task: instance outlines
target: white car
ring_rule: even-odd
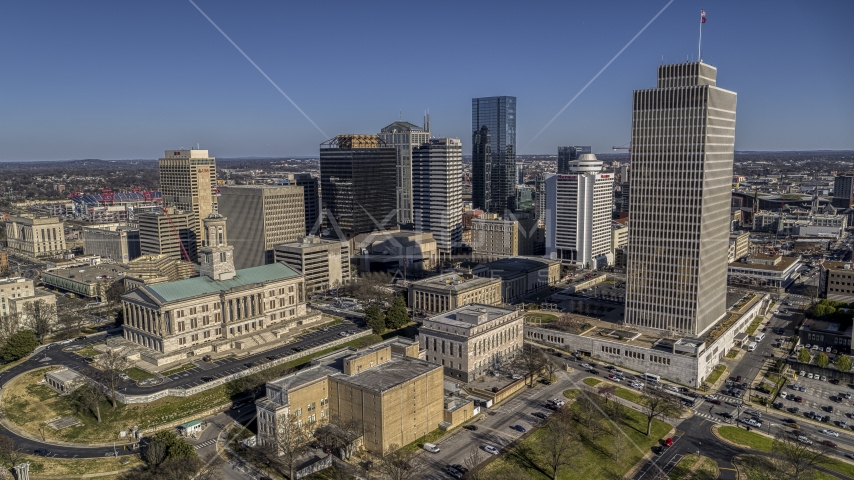
[[[788,395],[788,393],[786,392],[781,392],[780,395],[781,398],[786,399]]]
[[[827,380],[826,376],[821,376],[820,379],[820,381],[827,381]]]
[[[644,388],[644,384],[640,382],[633,382],[629,384],[631,387],[636,389],[641,390]]]
[[[838,437],[839,435],[839,433],[838,432],[827,429],[824,429],[820,431],[822,433],[829,436]]]
[[[800,371],[799,374],[799,376],[804,377],[802,376],[806,376],[806,372],[804,371]]]
[[[678,388],[674,386],[670,385],[667,385],[665,388],[670,391],[677,392],[678,392]]]
[[[513,380],[518,380],[523,378],[523,376],[519,374],[513,374],[512,377]]]
[[[812,373],[808,373],[807,376],[808,379],[814,379],[814,374]]]
[[[797,438],[799,442],[809,445],[813,444],[813,441],[807,437],[803,435],[799,435]]]
[[[715,395],[711,394],[709,395],[705,395],[705,397],[704,398],[708,400],[716,400],[719,398]]]
[[[849,392],[846,392],[844,396],[845,396],[846,399],[850,399],[852,398],[852,394],[849,390]]]
[[[490,445],[485,445],[483,448],[485,451],[493,455],[497,455],[500,453],[498,449]]]
[[[583,368],[587,369],[591,369],[592,367],[592,366],[586,363],[582,363],[581,366]]]

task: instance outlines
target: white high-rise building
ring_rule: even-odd
[[[736,93],[716,87],[716,68],[701,62],[658,66],[658,88],[634,91],[630,183],[631,199],[629,216],[631,221],[627,251],[627,282],[625,322],[632,325],[693,335],[701,335],[726,314],[727,264],[736,105]]]
[[[386,145],[395,147],[397,151],[397,171],[395,187],[398,213],[397,222],[403,224],[408,224],[413,222],[412,201],[412,150],[430,140],[429,114],[425,116],[423,128],[406,121],[397,121],[383,128],[378,136]]]
[[[586,268],[598,269],[613,263],[611,251],[611,214],[613,202],[613,173],[601,173],[602,163],[592,154],[581,154],[578,159],[568,162],[569,173],[550,175],[546,178],[546,256],[552,259],[560,260],[564,263]]]
[[[412,150],[412,191],[414,227],[416,231],[431,232],[436,242],[439,253],[449,255],[455,252],[462,240],[462,149],[461,140],[454,138],[435,138]]]

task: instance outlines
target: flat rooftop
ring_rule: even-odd
[[[538,270],[545,268],[551,265],[560,264],[560,260],[554,260],[536,257],[525,257],[518,256],[500,259],[486,264],[496,275],[501,275],[502,271],[517,273]]]
[[[469,289],[482,287],[496,282],[500,282],[501,278],[495,278],[472,276],[466,274],[454,273],[449,273],[410,283],[412,287],[426,287],[444,289],[450,291],[464,291]]]
[[[106,264],[95,266],[84,265],[77,267],[63,268],[47,271],[43,273],[43,277],[52,275],[61,278],[67,279],[76,282],[90,284],[88,283],[111,282],[118,278],[122,278],[127,271],[124,267],[113,264]],[[45,281],[49,284],[51,282]]]
[[[771,265],[738,261],[730,263],[728,267],[747,269],[782,272],[786,270],[799,260],[798,258],[790,257],[780,257],[780,261],[776,265]]]
[[[433,321],[452,326],[464,328],[469,328],[481,323],[486,323],[515,312],[512,310],[489,305],[479,304],[471,304],[428,318],[427,321]],[[474,323],[468,320],[458,319],[458,312],[467,316],[479,316],[486,313],[486,320],[482,322]]]

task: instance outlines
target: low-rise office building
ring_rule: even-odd
[[[408,444],[437,429],[445,421],[442,367],[418,358],[417,344],[394,338],[362,350],[344,349],[314,360],[310,366],[295,373],[267,383],[265,397],[256,401],[258,416],[258,444],[263,445],[276,445],[276,436],[286,429],[304,429],[310,433],[333,419],[339,425],[346,425],[355,430],[352,442],[357,442],[374,454],[383,455]],[[283,426],[284,422],[290,422],[291,426]]]
[[[12,216],[6,221],[6,243],[10,252],[32,257],[42,257],[58,255],[66,251],[66,246],[63,223],[58,217],[26,215]]]
[[[526,325],[524,329],[526,340],[597,359],[640,373],[650,373],[679,384],[699,388],[729,351],[740,343],[744,333],[755,317],[766,313],[770,304],[770,294],[749,294],[730,309],[725,317],[710,328],[702,337],[686,336],[679,337],[663,334],[659,331],[638,328],[633,326],[625,326],[590,318],[582,332],[572,332],[557,326],[545,327]]]
[[[831,262],[825,261],[820,265],[819,296],[829,300],[838,301],[847,303],[854,302],[854,268],[851,263],[843,262]]]
[[[816,345],[823,351],[829,348],[838,352],[846,354],[850,353],[852,336],[852,325],[847,323],[831,320],[808,318],[804,320],[798,333],[801,345]]]
[[[487,262],[507,257],[533,255],[535,243],[541,233],[537,218],[505,219],[494,219],[476,218],[472,220],[471,236],[472,258],[478,261]]]
[[[502,293],[501,287],[502,283],[500,278],[479,277],[469,273],[462,273],[452,272],[409,283],[409,305],[415,312],[432,314],[444,312],[474,303],[489,305],[497,305],[501,303]]]
[[[26,325],[29,319],[27,316],[27,305],[35,302],[42,301],[41,305],[52,310],[54,314],[50,316],[55,317],[56,303],[56,296],[49,292],[43,291],[36,289],[32,280],[20,277],[14,277],[12,278],[0,278],[0,317],[11,315],[19,315],[18,321],[20,325]]]
[[[124,226],[111,225],[102,227],[83,227],[82,232],[85,255],[96,255],[106,259],[110,259],[118,263],[125,264],[140,256],[140,249],[139,230]]]
[[[190,356],[236,350],[244,352],[266,344],[273,344],[291,329],[319,321],[321,314],[308,311],[302,276],[286,265],[278,263],[238,270],[233,267],[232,248],[228,243],[225,218],[217,214],[212,214],[204,220],[204,245],[200,249],[201,265],[199,277],[152,285],[141,286],[122,297],[124,313],[124,339],[143,348],[142,359],[156,365],[162,365]]]
[[[294,269],[304,277],[307,294],[326,291],[331,288],[337,288],[348,282],[350,278],[350,266],[349,243],[335,239],[323,239],[313,236],[307,236],[300,242],[275,245],[274,249],[275,261],[284,263]]]
[[[502,302],[507,303],[514,302],[524,296],[559,282],[561,273],[561,261],[536,257],[510,257],[487,263],[488,271],[480,275],[502,279]]]
[[[126,269],[119,265],[108,265],[87,266],[81,267],[59,268],[43,272],[41,278],[45,285],[61,291],[74,294],[85,298],[105,300],[106,291],[112,283],[121,279],[126,273]]]
[[[470,304],[426,319],[419,329],[418,339],[421,350],[426,352],[426,360],[444,366],[446,376],[469,382],[511,360],[521,351],[523,343],[523,317],[521,312],[483,304]]]
[[[728,285],[745,285],[769,290],[782,292],[796,279],[795,274],[800,264],[800,257],[787,257],[758,254],[754,254],[741,261],[729,263],[727,281]]]
[[[384,271],[393,273],[405,271],[426,270],[435,268],[439,260],[438,245],[431,232],[417,232],[405,230],[384,230],[384,231],[358,235],[351,240],[352,256],[356,258],[360,271],[368,272],[375,271]]]

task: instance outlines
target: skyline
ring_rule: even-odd
[[[632,91],[648,87],[658,64],[689,60],[696,56],[700,8],[706,9],[707,21],[703,28],[703,60],[725,72],[719,80],[741,95],[736,151],[853,150],[854,94],[845,82],[854,75],[854,59],[832,53],[854,39],[844,22],[854,10],[851,2],[833,2],[814,8],[793,2],[742,5],[735,1],[705,6],[695,2],[615,3],[603,5],[542,5],[521,9],[511,2],[464,5],[441,4],[427,12],[406,7],[366,9],[336,3],[339,14],[314,23],[330,5],[257,4],[249,8],[211,1],[194,2],[320,127],[316,129],[188,2],[155,2],[143,5],[90,2],[87,10],[72,4],[33,3],[8,5],[0,21],[8,41],[0,42],[0,88],[10,93],[0,99],[0,161],[84,159],[157,159],[163,149],[200,146],[220,158],[249,157],[316,156],[326,134],[375,133],[399,118],[419,124],[425,110],[430,109],[434,136],[461,138],[464,156],[471,153],[471,98],[503,95],[518,97],[518,155],[556,154],[558,145],[592,145],[595,154],[630,141]],[[532,143],[534,136],[664,7],[659,17]],[[513,27],[496,34],[489,26],[508,15],[516,20]]]

